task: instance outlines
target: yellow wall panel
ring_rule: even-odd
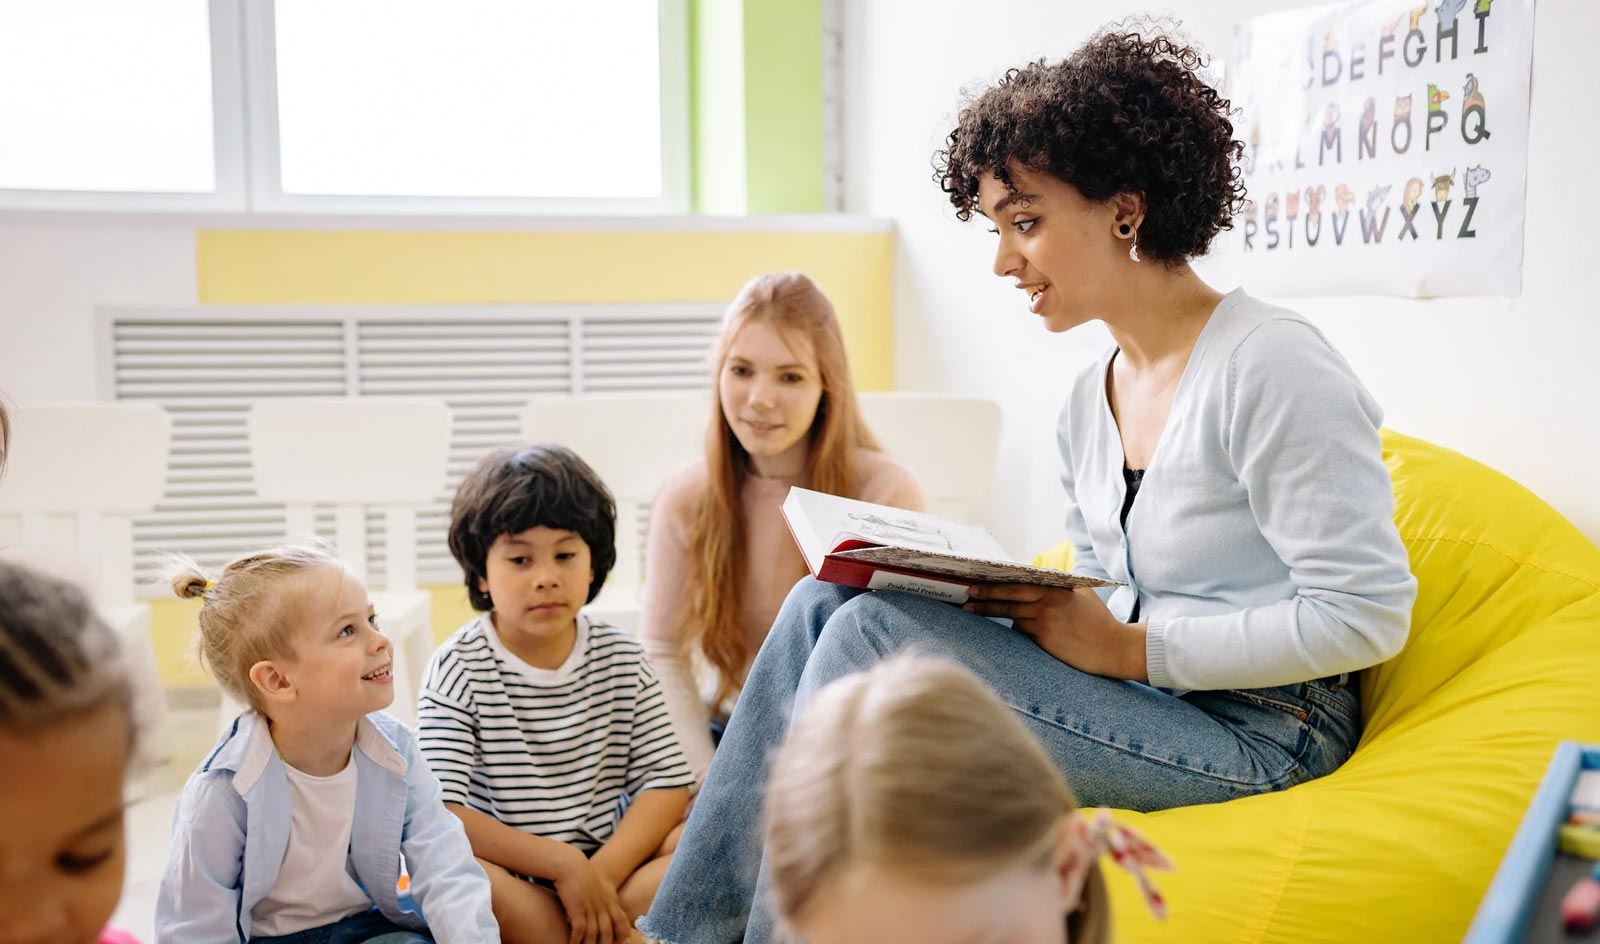
[[[865,390],[893,389],[891,282],[893,234],[888,232],[631,231],[627,232],[220,230],[197,233],[198,299],[203,303],[266,304],[461,304],[727,301],[750,276],[773,271],[802,270],[815,279],[837,307],[858,388]]]

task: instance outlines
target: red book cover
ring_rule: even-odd
[[[913,592],[954,603],[966,602],[969,586],[985,583],[1021,583],[1070,588],[1116,585],[1110,582],[1016,563],[985,528],[924,513],[863,502],[793,487],[781,510],[811,572],[817,579],[852,587]]]

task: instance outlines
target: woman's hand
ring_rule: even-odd
[[[969,601],[962,609],[985,617],[1000,617],[1012,620],[1014,628],[1033,638],[1042,649],[1063,663],[1087,673],[1121,679],[1147,680],[1144,624],[1125,624],[1114,617],[1098,594],[1089,588],[1066,589],[1017,584],[1013,585],[982,585],[969,587]]]
[[[575,847],[573,853],[562,873],[553,879],[557,894],[565,911],[570,929],[569,944],[614,944],[630,940],[631,923],[620,903],[616,885]]]

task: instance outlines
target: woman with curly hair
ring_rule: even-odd
[[[1301,316],[1236,291],[1223,295],[1206,284],[1188,265],[1230,221],[1244,197],[1228,104],[1198,76],[1201,54],[1168,36],[1122,27],[1100,33],[1064,61],[1021,66],[966,104],[936,161],[938,180],[962,219],[985,216],[999,238],[992,271],[1016,284],[1046,331],[1062,332],[1095,319],[1106,323],[1115,345],[1075,376],[1058,428],[1069,534],[1080,572],[1119,582],[1113,593],[1016,586],[976,587],[962,608],[903,593],[857,591],[805,579],[791,592],[757,658],[644,930],[664,942],[770,941],[775,936],[758,820],[767,757],[785,736],[784,708],[800,710],[820,687],[909,647],[934,652],[970,667],[1025,723],[1086,804],[1148,810],[1221,801],[1284,788],[1332,772],[1351,754],[1361,731],[1355,672],[1394,656],[1406,639],[1416,584],[1392,520],[1393,498],[1378,439],[1380,408],[1321,333]]]

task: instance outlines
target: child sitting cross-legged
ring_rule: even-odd
[[[316,548],[280,547],[249,555],[227,565],[215,582],[190,563],[178,564],[171,582],[178,597],[203,599],[199,615],[202,659],[226,691],[252,707],[237,718],[186,784],[174,815],[172,847],[156,906],[157,943],[237,942],[294,944],[493,942],[498,937],[486,881],[460,825],[440,802],[440,788],[407,728],[381,712],[393,700],[393,648],[380,631],[363,583],[340,562]],[[396,896],[402,856],[409,874],[411,895],[421,915]]]
[[[419,702],[420,747],[444,786],[445,803],[460,819],[491,881],[495,913],[506,943],[639,940],[630,923],[648,909],[667,866],[693,779],[670,724],[659,682],[636,639],[579,611],[597,595],[615,560],[615,502],[591,468],[570,451],[554,445],[504,448],[485,457],[464,479],[453,505],[448,541],[478,616],[453,634],[429,661]]]

